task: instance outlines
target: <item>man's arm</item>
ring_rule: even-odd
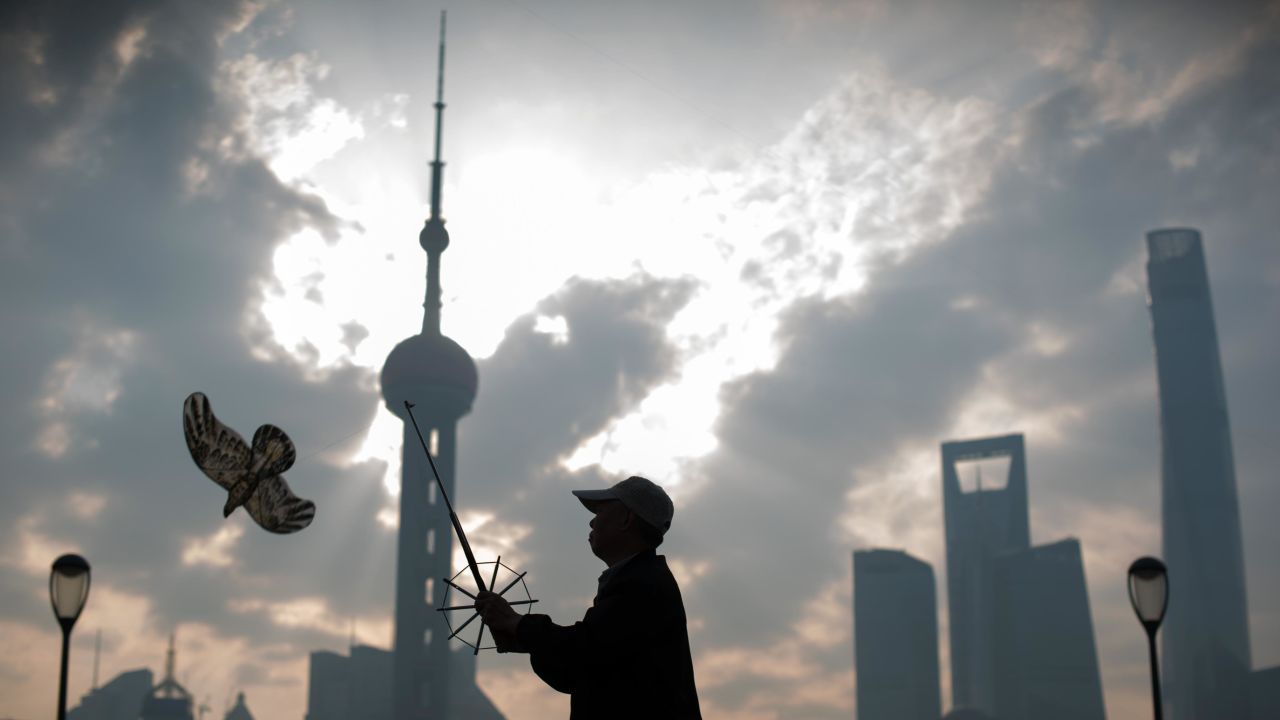
[[[546,615],[534,614],[522,616],[512,610],[505,600],[495,595],[481,593],[476,603],[497,639],[501,638],[500,651],[513,636],[515,642],[505,646],[513,651],[530,653],[533,669],[548,684],[559,691],[569,693],[582,680],[624,660],[650,631],[656,619],[646,601],[647,595],[640,586],[629,586],[599,598],[582,620],[570,626],[558,626]]]
[[[640,588],[632,587],[630,592],[622,591],[598,598],[582,620],[569,626],[559,626],[544,615],[526,615],[517,626],[518,643],[528,649],[536,672],[553,687],[566,693],[578,683],[628,660],[649,634],[655,623],[653,612]]]

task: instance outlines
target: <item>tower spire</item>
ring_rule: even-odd
[[[443,112],[445,105],[443,101],[446,12],[441,11],[438,61],[437,94],[434,105],[435,117],[434,158],[431,163],[432,175],[430,216],[420,234],[419,241],[428,255],[427,289],[424,304],[423,334],[440,335],[441,288],[440,283],[440,255],[450,242],[441,213],[442,178],[444,163],[441,159]]]
[[[445,54],[445,41],[446,11],[441,11],[438,59],[437,88],[436,100],[434,104],[435,112],[434,158],[431,163],[432,171],[431,206],[431,219],[440,219],[440,205],[443,163],[441,159],[443,112],[445,105],[443,98]]]
[[[101,644],[101,629],[99,628],[96,633],[93,671],[92,684],[92,689],[94,690],[98,689],[99,664]]]
[[[168,649],[166,655],[165,676],[164,681],[169,682],[174,681],[175,659],[175,632],[171,630]]]

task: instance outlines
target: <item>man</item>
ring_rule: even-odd
[[[651,720],[701,720],[681,594],[663,556],[655,554],[673,517],[673,503],[662,488],[642,477],[632,476],[605,490],[577,490],[572,492],[593,515],[588,540],[593,553],[609,566],[600,577],[596,598],[581,621],[566,627],[554,624],[546,614],[518,615],[504,599],[489,591],[478,594],[477,607],[493,634],[500,652],[528,652],[533,671],[552,688],[571,695],[571,720],[623,720],[631,718]]]

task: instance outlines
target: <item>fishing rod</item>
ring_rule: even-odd
[[[439,473],[412,410],[415,405],[406,400],[404,406],[431,467],[439,491],[448,510],[450,520],[464,553],[471,576],[480,592],[493,591],[499,596],[503,596],[518,584],[522,585],[526,600],[508,600],[509,605],[523,605],[527,607],[539,601],[530,596],[524,579],[528,572],[518,572],[502,563],[500,555],[493,563],[493,571],[488,584],[484,582],[481,572],[465,533],[446,491]],[[463,571],[459,571],[453,578],[442,578],[447,586],[441,607],[435,609],[443,614],[452,631],[447,639],[457,638],[465,644],[473,648],[477,656],[481,649],[495,649],[497,645],[481,648],[485,624],[483,617],[475,642],[471,643],[460,637],[459,633],[480,615],[475,604],[449,605],[448,601],[450,589],[456,590],[474,601],[478,595],[454,582]],[[460,610],[472,610],[472,616],[455,628],[449,614]],[[504,568],[515,577],[499,591],[495,590],[500,568]]]
[[[486,591],[486,586],[462,526],[448,496],[433,459],[411,409],[416,406],[405,399],[404,405],[432,469],[439,491],[447,507],[450,520],[462,547],[470,570],[478,588],[482,592]]]

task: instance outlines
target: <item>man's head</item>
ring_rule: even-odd
[[[666,531],[670,527],[674,509],[671,499],[661,487],[642,477],[632,476],[607,489],[593,490],[576,490],[572,493],[595,515],[590,524],[592,530],[588,537],[593,553],[610,564],[631,554],[660,546]]]

